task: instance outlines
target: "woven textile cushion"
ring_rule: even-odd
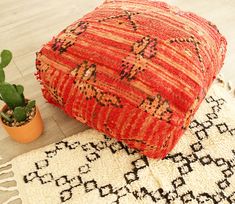
[[[175,145],[184,131],[188,126],[193,116],[222,66],[226,49],[226,40],[212,23],[194,14],[182,11],[165,3],[145,0],[112,0],[106,1],[92,12],[67,27],[42,48],[37,54],[36,64],[37,68],[37,76],[43,86],[43,95],[48,101],[64,110],[68,115],[89,126],[103,132],[124,142],[131,147],[139,150],[147,156],[155,158],[163,158]]]

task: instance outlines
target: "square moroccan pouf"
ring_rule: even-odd
[[[175,145],[190,123],[191,119],[205,96],[213,80],[221,69],[226,51],[226,40],[212,23],[192,13],[185,12],[161,2],[146,0],[108,0],[92,12],[67,27],[43,47],[37,54],[36,64],[37,68],[37,76],[41,83],[44,97],[51,103],[61,108],[69,115],[97,130],[126,143],[130,147],[140,150],[141,153],[154,158],[163,158]]]

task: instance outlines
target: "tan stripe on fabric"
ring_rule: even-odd
[[[136,134],[139,134],[135,132],[135,130],[139,121],[144,114],[147,114],[143,111],[139,111],[138,115],[137,116],[131,126],[130,131],[129,129],[129,134],[127,134],[134,137],[132,138],[138,139],[140,139],[136,137],[139,136]],[[130,136],[129,138],[131,138]]]
[[[143,111],[139,111],[139,109],[133,109],[133,111],[132,109],[133,113],[129,112],[128,116],[126,113],[127,112],[123,113],[124,111],[122,111],[122,115],[123,115],[122,120],[123,122],[123,117],[126,116],[124,117],[129,117],[125,120],[124,120],[125,122],[123,126],[119,128],[119,130],[121,134],[122,137],[125,138],[127,137],[124,135],[125,130],[126,132],[127,124],[130,125],[131,120],[132,120],[134,115],[138,112],[138,116],[136,117],[134,122],[132,123],[132,127],[134,123],[135,125],[136,119],[141,113]],[[132,134],[127,134],[130,135]]]

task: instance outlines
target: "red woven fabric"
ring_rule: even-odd
[[[93,11],[66,28],[42,48],[38,54],[36,62],[37,70],[37,76],[43,86],[43,95],[51,103],[61,108],[69,115],[93,128],[105,133],[109,136],[114,137],[150,157],[163,158],[173,148],[184,131],[188,127],[192,117],[198,108],[212,82],[222,66],[226,49],[226,40],[219,32],[215,25],[196,15],[188,12],[183,12],[164,3],[145,0],[109,0]]]

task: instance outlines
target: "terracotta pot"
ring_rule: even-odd
[[[36,105],[36,113],[32,120],[27,123],[24,125],[17,127],[10,127],[3,123],[2,119],[0,120],[7,133],[8,133],[11,138],[20,143],[29,143],[35,140],[42,134],[44,127],[43,122],[38,108]],[[6,104],[2,109],[3,110],[6,108]]]

